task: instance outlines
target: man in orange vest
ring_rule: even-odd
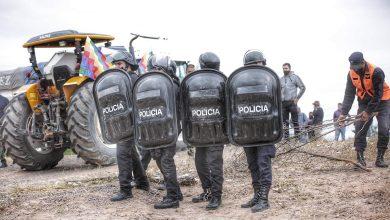
[[[367,144],[366,140],[367,132],[371,124],[372,124],[373,116],[376,116],[378,123],[378,136],[377,147],[378,151],[375,165],[378,167],[389,167],[384,161],[384,156],[389,140],[389,127],[390,121],[389,117],[390,107],[390,89],[388,85],[385,81],[385,73],[378,67],[376,67],[365,60],[361,52],[353,52],[349,58],[350,66],[350,70],[348,74],[346,88],[343,102],[342,113],[339,118],[339,120],[343,120],[350,110],[354,101],[354,96],[357,96],[359,108],[357,114],[361,116],[361,120],[355,123],[355,137],[354,146],[357,152],[357,162],[363,166],[367,166],[364,157],[364,151]]]

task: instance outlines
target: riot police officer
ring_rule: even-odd
[[[133,172],[136,184],[136,188],[141,189],[147,191],[149,190],[149,183],[144,169],[141,163],[139,155],[133,140],[117,143],[117,161],[119,173],[118,177],[120,185],[120,191],[115,195],[111,198],[111,201],[120,201],[125,199],[132,198],[132,187],[131,182],[133,178]],[[115,67],[123,70],[129,73],[131,78],[134,83],[138,76],[135,72],[137,70],[138,66],[133,58],[131,54],[125,51],[120,51],[113,56],[113,63]]]
[[[252,212],[259,212],[269,208],[268,196],[272,182],[272,178],[271,159],[275,157],[276,150],[275,145],[265,145],[267,146],[243,147],[247,158],[248,167],[251,173],[252,183],[254,194],[253,198],[246,203],[241,205],[242,208],[251,208]],[[244,65],[257,65],[266,66],[266,60],[262,52],[258,50],[250,50],[245,53],[244,58]]]
[[[183,200],[183,197],[177,178],[176,166],[174,160],[174,156],[176,152],[176,144],[162,148],[154,149],[150,149],[150,154],[155,161],[163,176],[166,187],[166,196],[164,196],[162,201],[154,205],[154,208],[158,209],[175,208],[179,207],[179,201]],[[179,79],[175,76],[176,67],[175,63],[167,56],[152,56],[150,59],[150,70],[163,72],[169,75],[173,81],[175,94],[176,94],[176,109],[179,110]],[[178,118],[178,126],[180,121]]]
[[[191,198],[193,203],[197,203],[205,201],[209,201],[209,203],[206,207],[207,210],[212,210],[216,209],[221,205],[221,201],[223,180],[223,145],[219,145],[217,146],[211,146],[207,147],[201,146],[196,148],[195,157],[195,163],[198,175],[202,185],[203,192],[195,197]],[[200,65],[201,69],[210,69],[219,70],[220,65],[220,61],[219,57],[215,54],[211,52],[207,52],[200,55],[199,60]]]
[[[151,155],[150,150],[142,149],[140,149],[141,159],[142,164],[146,172],[147,169],[152,158]],[[175,75],[177,67],[175,62],[172,60],[170,60],[169,66],[170,66],[168,75],[170,75],[173,80],[178,83],[179,83],[179,80],[177,76]],[[152,71],[154,69],[152,61],[155,59],[155,56],[150,56],[152,57],[149,57],[147,66],[148,70],[148,71]],[[165,188],[165,183],[161,183],[158,188],[160,190],[164,190]]]

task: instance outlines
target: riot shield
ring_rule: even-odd
[[[228,121],[228,131],[230,142],[235,145],[247,147],[254,146],[258,146],[276,143],[281,140],[283,133],[281,106],[281,90],[279,78],[274,71],[267,67],[255,65],[248,65],[240,68],[234,71],[229,77],[226,84],[227,107]]]
[[[183,140],[188,145],[199,147],[222,145],[228,143],[228,139],[226,123],[225,85],[226,77],[219,71],[211,69],[201,69],[203,70],[198,70],[186,76],[182,82],[180,90],[181,97]]]
[[[122,70],[118,69],[110,69],[100,74],[94,82],[93,91],[94,100],[97,108],[102,136],[104,141],[109,144],[113,144],[133,138],[133,133],[132,96],[132,87],[133,83],[129,74]]]
[[[178,137],[177,103],[176,102],[178,89],[177,89],[172,80],[167,74],[155,71],[157,72],[149,72],[141,76],[135,83],[133,91],[134,114],[135,136],[135,144],[145,149],[153,149],[166,147],[175,145]]]

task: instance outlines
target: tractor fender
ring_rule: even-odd
[[[82,85],[86,82],[90,81],[88,77],[86,76],[75,76],[77,77],[73,77],[66,81],[66,82],[63,86],[63,90],[65,97],[67,103],[70,103],[70,100],[74,92]]]

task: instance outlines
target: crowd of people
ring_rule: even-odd
[[[294,135],[303,143],[318,135],[321,129],[310,129],[310,128],[322,125],[324,118],[324,111],[320,104],[320,101],[317,100],[312,103],[314,109],[307,114],[301,111],[298,103],[306,91],[306,87],[300,77],[295,72],[291,70],[291,63],[286,63],[282,65],[284,75],[280,79],[282,91],[282,108],[285,133],[284,137],[287,138],[290,136],[290,130],[294,130]],[[341,140],[344,141],[346,128],[343,124],[337,123],[339,116],[341,115],[342,103],[337,103],[337,109],[333,115],[333,121],[335,124],[335,134],[334,141],[339,141],[341,135]],[[309,132],[302,132],[306,130]]]

